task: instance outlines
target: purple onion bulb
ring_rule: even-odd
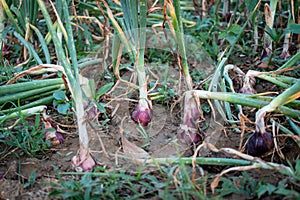
[[[73,157],[72,160],[72,164],[76,169],[76,171],[84,171],[82,172],[91,171],[93,169],[96,164],[94,160],[91,155],[87,151],[80,149],[80,150],[79,154]]]
[[[147,101],[149,100],[144,99],[140,99],[137,106],[135,108],[132,114],[132,118],[136,123],[140,123],[145,127],[151,122],[152,118],[152,111],[151,104]]]
[[[274,146],[274,143],[272,134],[267,132],[261,133],[259,131],[255,131],[255,132],[250,138],[247,145],[248,153],[253,156],[260,156],[271,150]]]
[[[43,121],[45,122],[44,123],[45,129],[52,129],[48,131],[47,131],[44,133],[46,137],[46,140],[49,141],[50,141],[51,145],[56,146],[54,145],[58,145],[62,143],[63,143],[64,139],[61,133],[57,132],[53,127],[48,119],[47,119]]]
[[[243,86],[239,91],[239,93],[248,94],[257,94],[257,92],[254,88],[254,87],[256,83],[256,81],[254,77],[250,76],[245,75],[247,76],[244,77],[244,81]]]
[[[201,114],[196,101],[191,95],[190,97],[187,97],[184,106],[184,111],[183,124],[181,124],[179,129],[177,132],[177,137],[178,139],[182,139],[188,144],[196,143],[200,142],[203,138],[203,135],[200,134],[196,125],[201,115]]]

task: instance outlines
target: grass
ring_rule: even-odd
[[[205,199],[203,192],[204,187],[197,189],[191,182],[190,177],[186,175],[191,172],[188,168],[174,165],[170,168],[162,166],[160,168],[160,172],[140,172],[137,168],[137,173],[133,175],[128,174],[123,171],[111,171],[101,168],[96,168],[93,173],[86,173],[82,174],[78,173],[65,173],[58,175],[60,178],[60,183],[56,185],[54,190],[49,196],[57,196],[66,199],[95,199],[99,198],[104,199],[124,199],[122,198],[130,199],[149,198],[155,196],[164,199],[187,199],[191,194],[199,199]],[[70,175],[78,178],[79,180],[64,181],[62,178]],[[205,178],[202,178],[197,181],[197,184],[205,184]],[[180,179],[180,183],[176,181]]]
[[[43,127],[40,126],[40,116],[41,115],[37,114],[31,118],[33,118],[32,122],[34,122],[33,124],[26,119],[20,112],[18,116],[19,122],[20,123],[14,126],[13,130],[9,129],[5,123],[0,124],[0,128],[1,134],[0,133],[1,152],[1,156],[5,157],[9,154],[14,154],[18,157],[23,156],[38,157],[42,158],[45,154],[45,150],[50,147],[49,141],[45,141],[45,136]],[[14,151],[19,149],[21,151]]]
[[[258,199],[270,196],[274,198],[279,198],[284,197],[293,199],[298,198],[300,194],[297,190],[288,188],[291,183],[289,178],[287,177],[276,183],[266,174],[258,180],[252,177],[256,174],[245,172],[237,173],[233,176],[223,177],[220,180],[221,184],[212,195],[207,189],[207,184],[212,181],[212,177],[208,174],[199,166],[197,170],[197,178],[192,180],[191,176],[194,172],[192,168],[183,164],[169,166],[161,165],[154,172],[141,172],[138,168],[135,174],[129,174],[124,171],[113,171],[103,168],[96,168],[92,173],[58,173],[59,183],[53,185],[54,189],[50,196],[59,197],[65,199],[129,199],[152,198],[154,197],[162,199],[222,199],[230,197],[234,198],[253,199]],[[296,165],[298,169],[296,169],[296,180],[300,180],[299,172],[300,161],[298,160]],[[69,179],[70,176],[76,179]],[[69,180],[64,180],[65,177]]]
[[[221,189],[216,190],[220,193],[220,197],[225,197],[230,194],[238,195],[243,197],[241,198],[259,198],[257,199],[264,198],[270,196],[276,197],[284,196],[290,199],[299,198],[299,192],[292,189],[288,189],[289,181],[287,177],[278,182],[274,184],[271,180],[268,180],[268,177],[264,177],[257,181],[256,179],[251,177],[247,172],[241,172],[240,176],[236,176],[227,178],[222,178],[221,181],[222,182]]]
[[[289,156],[281,157],[277,151],[271,156],[263,158],[273,163],[283,163],[291,169],[293,173],[285,174],[280,170],[274,168],[269,170],[255,169],[260,173],[266,172],[266,176],[260,177],[254,172],[242,169],[223,175],[218,185],[212,193],[211,185],[215,178],[221,171],[230,169],[230,165],[220,166],[198,164],[194,166],[190,159],[188,164],[182,158],[170,163],[165,162],[155,163],[151,171],[138,168],[134,171],[128,171],[110,166],[96,166],[92,172],[65,172],[55,167],[55,178],[57,182],[45,183],[53,188],[49,196],[65,199],[145,199],[156,197],[162,199],[221,199],[242,198],[246,199],[281,198],[299,199],[300,162],[299,157],[284,151],[287,144],[297,149],[299,124],[295,114],[288,120],[282,115],[269,114],[270,122],[266,120],[267,128],[271,131],[273,122],[281,132],[289,134],[291,138],[278,139],[279,147]],[[110,112],[105,104],[111,96],[107,95],[118,81],[111,66],[110,55],[106,56],[110,49],[114,28],[111,24],[107,11],[101,2],[70,1],[69,10],[71,18],[69,32],[73,33],[72,40],[59,38],[61,31],[53,13],[51,15],[53,32],[51,37],[44,19],[38,14],[36,1],[28,0],[21,5],[16,1],[8,1],[0,0],[7,18],[3,21],[2,40],[4,44],[2,48],[0,72],[0,87],[4,88],[8,80],[12,80],[15,75],[41,63],[56,63],[62,59],[65,66],[78,63],[79,70],[89,66],[90,61],[97,60],[93,64],[99,65],[99,79],[89,83],[96,93],[91,95],[103,118],[99,117],[100,123],[110,125]],[[281,57],[284,36],[287,31],[297,33],[298,29],[290,24],[286,26],[287,22],[291,20],[291,8],[287,2],[283,0],[281,10],[277,8],[275,25],[271,30],[264,26],[263,5],[254,10],[257,1],[232,1],[228,13],[222,13],[223,3],[218,1],[208,9],[205,16],[196,14],[195,7],[192,1],[182,1],[182,24],[185,35],[187,54],[187,63],[190,67],[191,77],[199,89],[209,90],[209,82],[201,82],[206,79],[213,80],[198,70],[198,64],[208,60],[215,65],[233,63],[246,72],[250,69],[267,72],[299,65],[299,54],[297,54],[297,34],[292,35],[289,51],[293,58],[288,61]],[[22,113],[26,106],[34,102],[33,98],[40,100],[40,96],[19,97],[13,100],[7,94],[14,96],[24,91],[24,87],[16,92],[10,91],[9,86],[7,92],[0,94],[8,99],[1,101],[1,116],[7,116],[14,111],[14,120],[0,121],[0,158],[5,159],[10,156],[18,158],[25,157],[46,158],[51,142],[46,141],[40,115]],[[171,104],[180,99],[180,94],[174,87],[178,80],[167,76],[171,66],[177,71],[177,46],[173,42],[171,47],[156,48],[150,46],[145,52],[145,64],[152,64],[161,70],[159,85],[149,95],[151,100],[171,108]],[[69,87],[48,89],[40,86],[48,92],[43,97],[45,101],[37,103],[50,107],[64,122],[74,115],[73,109],[76,104],[69,92]],[[287,77],[275,77],[270,74],[258,76],[257,85],[271,84],[270,91],[259,92],[282,92],[280,87],[273,88],[275,82],[285,81],[283,85],[290,88],[299,78],[299,69],[297,68],[282,73]],[[49,71],[38,74],[30,72],[18,80],[18,84],[31,85],[31,93],[35,87],[30,84],[35,79],[45,79],[49,76],[64,77],[62,73]],[[155,26],[164,21],[163,11],[155,10],[147,16],[148,35],[154,36],[151,28],[159,30],[161,26]],[[240,76],[231,71],[224,75],[221,69],[217,85],[228,91],[232,89],[228,79],[232,78],[236,90]],[[239,125],[237,105],[227,104],[227,117],[229,109],[231,114],[230,119],[235,129],[252,129],[254,124]],[[268,33],[273,48],[271,54],[264,60],[260,58],[263,48],[263,41],[260,37],[256,44],[255,33],[261,36]],[[129,62],[131,56],[123,54],[119,69],[121,75],[134,70],[134,60]],[[117,22],[121,24],[121,7],[113,2],[107,2]],[[41,184],[34,172],[23,187],[32,189],[35,184]],[[65,59],[58,57],[54,50],[54,35],[58,36],[57,44],[65,55]],[[215,110],[201,99],[202,110],[208,115]],[[140,134],[147,142],[145,146],[149,146],[151,138],[141,126]],[[172,41],[172,26],[165,20],[165,30]],[[65,24],[62,6],[56,1],[60,8],[56,11]],[[259,100],[266,104],[277,95],[272,96]],[[265,61],[265,67],[259,68],[256,61]],[[243,112],[253,121],[253,114],[247,110]],[[155,81],[150,77],[148,89],[155,85]],[[295,11],[299,12],[299,3],[295,2]],[[213,158],[219,159],[219,154],[212,154]],[[163,9],[163,3],[159,2],[157,6]],[[48,12],[54,11],[48,3]],[[177,30],[181,30],[179,22]],[[294,102],[284,106],[292,106]],[[73,8],[73,3],[79,5]],[[181,38],[178,32],[176,37]],[[273,82],[268,82],[272,77]],[[99,55],[99,60],[95,59]]]

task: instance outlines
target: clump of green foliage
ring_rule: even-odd
[[[44,155],[46,149],[50,147],[50,142],[45,140],[45,133],[44,135],[45,130],[40,125],[40,115],[38,114],[32,117],[34,123],[29,122],[20,112],[19,119],[19,124],[15,126],[13,130],[10,129],[2,123],[0,125],[0,133],[1,131],[0,137],[1,155],[10,154],[15,154],[19,156],[25,155],[33,157],[40,157]],[[11,151],[16,148],[20,150],[15,151]]]

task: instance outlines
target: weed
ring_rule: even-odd
[[[16,147],[20,149],[21,151],[20,155],[24,154],[34,157],[39,157],[42,152],[50,146],[50,143],[47,141],[45,141],[45,136],[43,130],[40,126],[40,115],[35,115],[34,124],[30,124],[24,117],[25,116],[20,115],[19,117],[20,123],[10,130],[10,129],[5,128],[5,124],[1,124],[0,131],[1,132],[0,137],[0,142],[2,147],[7,147],[3,152],[2,150],[1,154],[5,154],[10,149]],[[16,153],[17,151],[13,152]]]
[[[247,172],[242,172],[240,177],[235,177],[235,176],[228,178],[221,178],[222,184],[221,188],[216,191],[222,197],[227,197],[230,195],[238,195],[245,199],[254,199],[259,198],[257,199],[263,198],[269,196],[277,196],[278,198],[283,197],[290,199],[294,199],[300,195],[297,191],[290,189],[288,183],[289,177],[282,180],[276,185],[270,183],[263,179],[259,180],[252,178]]]
[[[31,175],[29,177],[28,183],[27,181],[24,185],[24,188],[32,187],[36,181],[36,172],[34,171],[32,171]]]
[[[196,184],[193,184],[190,178],[191,168],[184,166],[175,165],[168,168],[160,165],[160,174],[156,174],[159,172],[142,172],[138,169],[135,175],[128,174],[123,171],[110,171],[104,168],[98,167],[95,168],[94,172],[86,173],[67,173],[74,177],[65,181],[62,175],[57,174],[60,183],[56,184],[50,183],[54,188],[50,195],[52,197],[57,197],[65,199],[125,199],[136,199],[153,197],[157,197],[163,199],[189,199],[193,198],[202,199],[206,199],[202,189],[205,188],[205,178],[198,179]],[[196,185],[201,186],[199,189]]]
[[[57,110],[60,114],[66,115],[70,108],[71,108],[71,104],[66,100],[66,95],[65,91],[59,90],[53,93],[54,100],[53,101],[53,105]]]

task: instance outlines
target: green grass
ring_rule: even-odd
[[[220,179],[220,185],[216,189],[214,195],[207,188],[208,184],[211,183],[213,177],[200,167],[196,167],[196,177],[193,181],[192,174],[195,172],[191,166],[182,164],[168,165],[159,165],[156,170],[149,172],[142,172],[138,167],[136,173],[131,173],[120,170],[111,170],[100,167],[95,168],[94,172],[82,173],[75,173],[71,172],[67,173],[61,172],[57,172],[59,183],[55,184],[49,183],[54,189],[49,196],[65,199],[130,199],[151,198],[155,197],[161,199],[230,199],[239,197],[245,199],[257,199],[271,196],[275,198],[282,198],[284,197],[293,199],[299,197],[299,192],[291,188],[297,187],[296,180],[299,180],[300,166],[300,160],[298,160],[296,165],[297,167],[293,182],[289,177],[285,177],[276,183],[271,179],[269,175],[259,175],[262,177],[259,179],[251,177],[256,173],[246,172],[236,173]]]
[[[37,157],[41,157],[45,155],[45,150],[50,147],[50,142],[45,140],[45,136],[43,126],[42,128],[40,124],[41,119],[39,113],[31,117],[31,120],[27,120],[20,112],[18,120],[20,122],[11,129],[8,129],[7,124],[0,124],[0,133],[1,131],[0,138],[1,150],[0,155],[2,156],[8,154],[14,154],[18,157],[23,156]]]
[[[191,168],[184,167],[176,165],[169,168],[161,165],[159,171],[149,172],[142,172],[137,169],[136,174],[129,174],[123,171],[110,171],[107,169],[97,167],[94,172],[88,173],[63,173],[58,175],[60,182],[57,184],[53,185],[55,189],[50,195],[51,196],[59,197],[65,199],[125,199],[134,199],[156,197],[163,199],[190,199],[191,195],[199,199],[205,199],[203,192],[205,188],[205,177],[197,179],[196,183],[199,188],[197,188],[192,183],[188,174],[191,174]],[[66,181],[62,180],[68,176],[72,176],[77,178],[79,180],[74,180],[74,179]]]
[[[265,198],[271,196],[274,198],[283,198],[294,199],[299,197],[300,193],[297,191],[288,188],[289,184],[288,178],[284,178],[277,183],[270,183],[270,179],[262,178],[258,181],[257,179],[253,178],[247,172],[243,172],[238,176],[232,176],[228,178],[220,178],[222,183],[220,188],[215,191],[222,197],[225,197],[229,195],[235,195],[239,196],[244,199],[258,199]]]

